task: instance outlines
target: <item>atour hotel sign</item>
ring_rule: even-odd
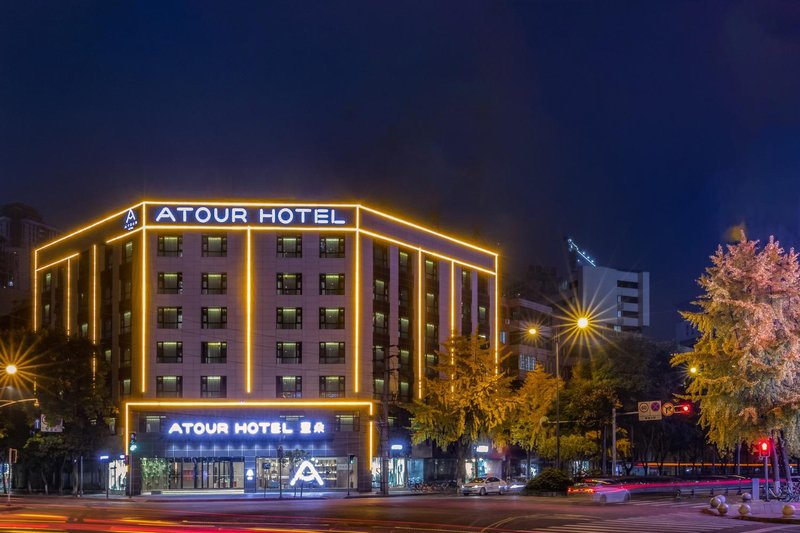
[[[241,225],[279,227],[319,227],[323,226],[338,227],[352,225],[354,218],[354,209],[349,207],[301,206],[294,205],[290,206],[248,207],[232,205],[199,205],[155,205],[147,209],[151,224],[163,225],[197,225],[202,226],[225,225]]]

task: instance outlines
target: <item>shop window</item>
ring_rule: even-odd
[[[201,278],[201,294],[227,294],[227,273],[222,273],[202,273]]]
[[[339,432],[359,432],[360,419],[359,415],[353,414],[336,414],[334,422],[334,431]]]
[[[226,398],[227,394],[227,376],[201,376],[201,397],[206,398]]]
[[[319,329],[344,329],[345,325],[345,312],[344,308],[320,308],[319,313]]]
[[[227,256],[227,235],[202,235],[202,257],[223,257]]]
[[[157,363],[182,363],[183,349],[183,343],[180,341],[157,341]]]
[[[319,392],[321,398],[339,398],[345,396],[345,376],[319,376]]]
[[[320,238],[320,258],[345,258],[345,240],[343,236],[324,236]]]
[[[302,363],[302,342],[276,342],[276,350],[277,362],[281,364],[298,364]]]
[[[182,307],[158,307],[157,312],[157,327],[160,329],[181,329],[182,325]]]
[[[345,361],[345,342],[319,342],[319,348],[320,364],[343,364]]]
[[[302,308],[277,308],[276,317],[276,325],[278,329],[302,329]]]
[[[182,272],[159,272],[157,277],[158,285],[158,294],[181,294],[183,286],[182,283]]]
[[[182,376],[156,376],[156,396],[160,398],[182,398]]]
[[[302,398],[302,376],[276,376],[276,394],[278,398]]]
[[[278,236],[277,241],[277,256],[287,258],[297,258],[302,257],[302,236],[299,235],[295,236]]]
[[[345,275],[342,273],[324,273],[320,275],[320,295],[343,295],[345,292]]]
[[[227,307],[203,307],[201,310],[201,329],[223,329],[227,328]]]
[[[183,245],[183,239],[182,235],[159,235],[157,242],[157,256],[178,257],[182,257]]]
[[[302,274],[298,273],[278,273],[276,282],[277,292],[278,295],[302,295]]]
[[[201,342],[201,364],[224,364],[227,360],[227,342]]]

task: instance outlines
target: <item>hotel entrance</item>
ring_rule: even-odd
[[[240,457],[235,458],[217,457],[194,457],[192,458],[170,458],[169,463],[169,489],[216,489],[220,490],[229,489],[244,489],[244,458]]]

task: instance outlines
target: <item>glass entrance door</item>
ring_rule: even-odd
[[[171,459],[169,480],[171,489],[240,489],[244,487],[244,462],[242,458],[195,457],[195,458]]]

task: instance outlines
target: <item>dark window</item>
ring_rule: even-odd
[[[345,376],[319,376],[319,392],[321,398],[337,398],[345,396]]]
[[[120,348],[120,368],[128,368],[131,366],[132,356],[132,351],[130,346],[125,346]]]
[[[276,376],[276,395],[280,398],[302,398],[302,376]]]
[[[380,279],[373,279],[373,296],[375,301],[382,302],[389,302],[389,291],[388,282]]]
[[[298,235],[296,236],[278,236],[277,241],[277,257],[294,258],[302,257],[302,236]]]
[[[319,329],[344,329],[345,325],[345,312],[344,308],[320,308],[319,313]]]
[[[164,235],[162,236],[158,236],[157,251],[157,256],[167,256],[182,257],[183,239],[181,235],[174,236]]]
[[[201,393],[201,397],[206,398],[226,398],[227,394],[227,376],[201,376],[201,381],[200,385]]]
[[[320,275],[320,295],[343,295],[345,292],[345,275],[342,273],[324,273]]]
[[[224,364],[227,360],[227,342],[207,342],[205,341],[201,343],[201,363],[206,364]]]
[[[129,279],[124,279],[120,281],[120,299],[124,301],[126,300],[130,300],[132,296],[132,281]]]
[[[223,329],[227,328],[227,307],[203,307],[201,310],[201,329]]]
[[[158,294],[182,294],[182,272],[158,272]]]
[[[134,246],[132,241],[128,241],[122,245],[122,263],[130,263],[133,258],[133,254]]]
[[[439,315],[439,309],[438,294],[427,292],[425,300],[426,304],[426,314],[431,315]]]
[[[389,258],[388,247],[375,244],[373,247],[373,266],[387,268],[389,267]]]
[[[48,292],[51,290],[52,278],[52,274],[51,272],[47,272],[44,276],[42,287],[42,291],[44,292]]]
[[[630,296],[619,295],[618,298],[618,302],[621,303],[633,304],[637,304],[639,303],[639,299],[638,297]]]
[[[123,335],[131,333],[132,319],[132,311],[125,311],[120,314],[120,323],[119,332]]]
[[[276,352],[277,362],[283,364],[298,364],[302,363],[302,342],[276,342]]]
[[[183,349],[183,343],[180,341],[157,341],[157,363],[182,363]]]
[[[202,235],[202,256],[207,257],[223,257],[227,256],[227,235]]]
[[[46,326],[50,324],[51,320],[51,304],[47,303],[49,304],[44,304],[42,311],[42,325]]]
[[[277,329],[302,329],[302,308],[277,308],[276,321]]]
[[[201,280],[201,294],[226,294],[227,290],[227,273],[202,273]]]
[[[298,273],[278,273],[276,282],[277,292],[278,295],[302,295],[302,274]]]
[[[628,281],[618,280],[617,283],[618,288],[624,288],[637,289],[640,287],[639,286],[638,282],[634,282]]]
[[[324,236],[320,238],[320,257],[327,258],[341,258],[345,257],[345,240],[343,236]]]
[[[345,342],[319,342],[319,360],[320,364],[343,364],[345,361]]]
[[[360,419],[358,415],[354,414],[337,414],[335,417],[334,431],[339,432],[359,432]]]
[[[406,278],[411,275],[410,257],[407,252],[400,251],[398,255],[398,261],[399,259],[398,268],[400,277]]]
[[[182,307],[158,307],[157,312],[157,327],[161,329],[180,329],[182,326]]]
[[[426,259],[424,262],[425,274],[426,280],[431,281],[438,281],[438,262],[431,260]]]
[[[163,398],[182,398],[182,376],[156,376],[156,396]]]
[[[622,311],[622,317],[627,318],[639,319],[639,315],[638,311]]]

